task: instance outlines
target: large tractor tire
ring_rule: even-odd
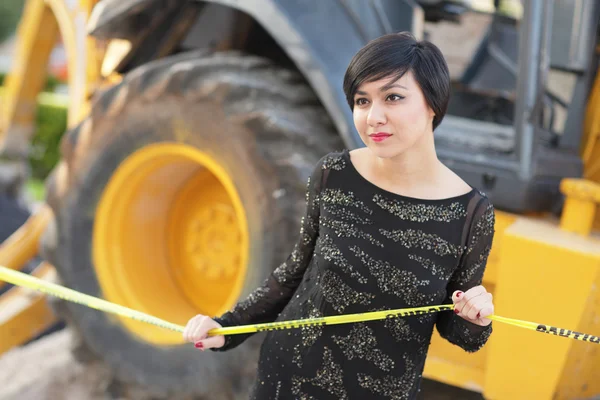
[[[342,146],[329,119],[310,89],[296,73],[275,67],[266,60],[236,53],[182,54],[138,68],[95,101],[90,117],[66,135],[62,143],[63,160],[48,179],[48,202],[56,215],[43,240],[43,254],[56,266],[63,285],[183,325],[195,314],[219,315],[263,282],[267,275],[287,257],[298,234],[307,177],[320,157]],[[122,387],[142,388],[154,396],[173,398],[188,396],[203,399],[244,399],[254,378],[260,335],[256,335],[237,349],[226,353],[201,352],[182,342],[182,334],[93,310],[73,303],[62,303],[59,309],[79,337],[88,354],[106,363]]]

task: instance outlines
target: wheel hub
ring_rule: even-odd
[[[93,254],[95,269],[102,292],[107,300],[183,325],[195,314],[218,315],[231,307],[239,297],[246,274],[246,265],[249,245],[245,211],[232,180],[221,165],[207,154],[187,145],[169,143],[146,146],[128,157],[113,174],[99,202],[94,225]],[[146,341],[158,344],[173,344],[182,342],[181,335],[132,320],[120,318],[120,322],[130,331]]]

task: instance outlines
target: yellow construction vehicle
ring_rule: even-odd
[[[288,254],[296,237],[307,175],[316,161],[328,151],[361,146],[340,83],[351,56],[366,42],[385,33],[407,30],[422,38],[427,24],[458,22],[475,2],[443,0],[306,0],[301,2],[290,0],[28,0],[18,32],[18,52],[2,98],[0,150],[5,159],[20,160],[28,152],[37,97],[43,84],[48,56],[60,36],[68,54],[69,128],[61,143],[62,158],[47,181],[47,203],[0,246],[0,264],[18,270],[41,250],[44,261],[32,274],[181,325],[196,313],[218,315],[254,289]],[[600,75],[598,71],[598,29],[600,2],[572,0],[527,0],[518,14],[503,12],[506,1],[488,2],[491,23],[462,77],[455,79],[449,113],[435,133],[439,157],[471,184],[488,193],[498,210],[495,240],[484,283],[493,293],[498,314],[600,335],[600,245],[596,209],[600,199]],[[73,349],[80,359],[101,359],[126,386],[143,387],[155,396],[193,395],[213,399],[243,398],[253,376],[260,336],[256,335],[233,352],[200,355],[183,344],[180,335],[62,301],[50,308],[46,298],[14,287],[0,297],[0,353],[28,341],[60,319],[79,334]],[[600,382],[593,373],[600,360],[598,346],[497,324],[488,345],[475,354],[466,354],[434,334],[425,372],[428,378],[479,392],[487,399],[584,399],[600,394]],[[569,89],[555,87],[558,74],[572,81]]]

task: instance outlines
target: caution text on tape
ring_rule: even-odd
[[[28,288],[94,309],[101,311],[118,315],[181,333],[184,331],[184,327],[135,310],[100,299],[29,275],[0,266],[0,280],[19,286]],[[220,328],[211,330],[208,336],[243,334],[258,332],[301,328],[307,326],[320,326],[381,320],[393,318],[415,316],[452,310],[454,306],[450,304],[441,305],[363,313],[342,315],[258,324]],[[526,329],[595,344],[600,344],[600,337],[571,330],[532,322],[508,318],[492,314],[489,319]]]

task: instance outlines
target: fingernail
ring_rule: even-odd
[[[455,314],[459,314],[461,312],[457,309],[454,309]]]
[[[199,349],[203,349],[203,345],[202,342],[199,342],[195,344],[195,347]]]
[[[478,313],[477,316],[477,318],[480,318],[480,313]]]
[[[462,292],[458,292],[456,295],[457,299],[458,298],[462,295]]]

